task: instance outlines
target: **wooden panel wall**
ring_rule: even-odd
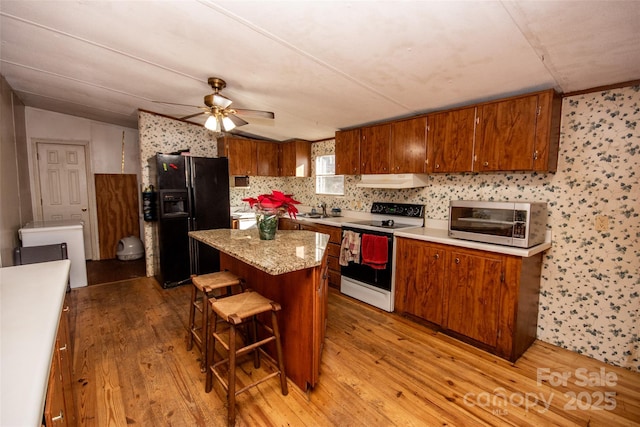
[[[137,181],[135,174],[95,174],[95,181],[99,239],[100,259],[111,259],[116,258],[116,252],[118,243],[121,238],[129,236],[140,237],[139,226],[139,209]]]

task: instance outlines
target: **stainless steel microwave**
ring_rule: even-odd
[[[491,243],[524,248],[528,248],[544,242],[546,233],[547,211],[547,204],[539,202],[512,202],[451,200],[449,210],[448,233],[450,237],[487,243]]]

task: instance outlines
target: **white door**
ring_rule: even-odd
[[[44,221],[67,220],[82,220],[84,224],[84,232],[85,258],[90,259],[92,252],[91,226],[89,210],[87,182],[87,175],[85,159],[85,147],[81,145],[73,145],[42,143],[38,143],[37,148],[41,202]]]

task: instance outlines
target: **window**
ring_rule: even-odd
[[[316,157],[315,163],[316,169],[316,194],[339,195],[344,195],[344,175],[335,175],[335,155],[325,155]]]

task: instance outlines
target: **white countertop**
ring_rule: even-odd
[[[523,257],[529,257],[535,255],[548,249],[552,246],[551,241],[551,233],[547,232],[546,241],[539,245],[534,246],[530,248],[522,248],[493,244],[476,242],[448,237],[447,221],[427,220],[425,228],[413,228],[394,232],[394,237],[402,237],[466,248],[475,249],[492,252]]]
[[[49,374],[59,321],[66,291],[70,268],[70,260],[64,260],[11,267],[0,268],[0,363],[1,383],[0,406],[0,426],[41,426]]]

